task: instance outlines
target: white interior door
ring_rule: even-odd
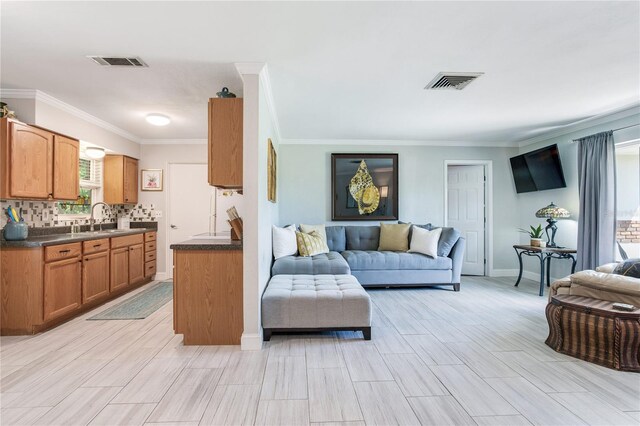
[[[207,164],[169,164],[168,178],[169,182],[169,199],[167,210],[168,214],[167,219],[169,226],[168,232],[167,259],[167,273],[171,278],[173,270],[173,259],[169,245],[187,240],[193,235],[209,232],[210,214],[210,207],[215,188],[208,185],[207,170]]]
[[[462,269],[462,273],[466,275],[485,275],[485,174],[483,165],[449,165],[447,171],[447,225],[459,229],[462,237],[466,238],[466,250]]]

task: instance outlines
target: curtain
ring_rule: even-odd
[[[577,258],[577,270],[594,269],[598,266],[615,260],[616,204],[616,186],[615,149],[612,130],[585,137],[578,140],[578,167],[579,209]]]

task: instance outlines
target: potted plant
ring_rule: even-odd
[[[544,247],[542,239],[543,229],[540,224],[536,227],[531,225],[529,230],[524,229],[520,228],[519,231],[520,232],[530,235],[530,245],[534,247]]]

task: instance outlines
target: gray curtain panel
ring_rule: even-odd
[[[578,140],[578,163],[579,207],[577,261],[577,270],[595,269],[598,265],[615,261],[616,201],[615,149],[612,130],[589,136]]]

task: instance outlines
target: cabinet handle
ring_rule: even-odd
[[[64,249],[66,250],[59,250],[60,255],[61,254],[68,253],[72,250],[68,249]]]
[[[96,244],[92,246],[95,248],[100,247],[101,247],[102,244]]]

